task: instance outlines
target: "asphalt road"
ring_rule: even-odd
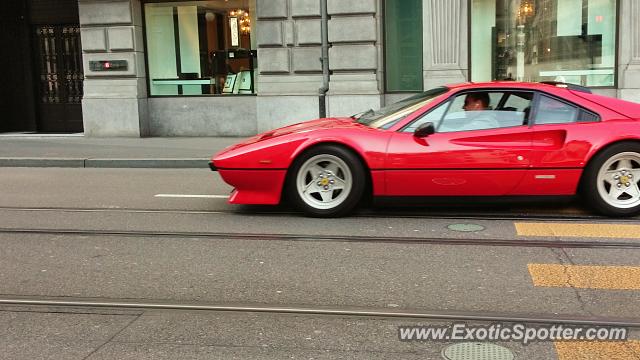
[[[640,288],[633,277],[640,262],[639,240],[633,234],[637,219],[601,219],[572,204],[446,207],[442,206],[365,208],[352,217],[330,220],[305,218],[286,207],[252,207],[227,205],[224,197],[232,190],[215,173],[205,170],[50,169],[0,168],[0,302],[10,299],[106,302],[115,306],[23,306],[6,304],[0,306],[0,357],[10,359],[48,358],[53,359],[186,359],[377,358],[439,359],[448,342],[399,342],[398,325],[449,325],[455,320],[489,325],[492,318],[548,322],[570,320],[640,324]],[[526,236],[516,227],[518,223],[595,225],[615,229],[604,235],[557,233],[547,236]],[[500,343],[521,359],[567,359],[553,342],[540,342],[525,346],[515,342]],[[539,285],[530,265],[565,266],[565,273],[579,269],[559,286]],[[607,289],[593,281],[584,286],[577,280],[591,275],[583,267],[607,268],[617,272]],[[176,305],[171,309],[116,307],[121,302]],[[178,310],[187,304],[235,309],[231,311]],[[455,224],[480,225],[485,229],[460,233],[448,227]],[[615,284],[630,273],[631,279],[617,289]],[[354,314],[360,311],[371,312],[368,316]],[[629,229],[621,236],[616,229]]]

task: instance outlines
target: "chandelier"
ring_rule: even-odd
[[[519,7],[518,12],[518,17],[521,19],[525,19],[530,17],[534,15],[535,11],[535,6],[534,8],[533,0],[522,0]]]
[[[241,34],[246,35],[250,33],[251,31],[251,22],[248,11],[240,9],[236,10],[234,10],[229,13],[230,17],[236,17],[238,20],[239,29]]]

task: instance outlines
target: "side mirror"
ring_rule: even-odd
[[[431,122],[426,122],[428,123],[421,124],[414,132],[414,137],[419,138],[424,138],[435,133],[435,127],[433,123]]]

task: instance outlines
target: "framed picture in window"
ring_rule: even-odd
[[[225,93],[233,93],[237,77],[237,75],[235,74],[228,74],[225,82],[224,87],[222,92]]]

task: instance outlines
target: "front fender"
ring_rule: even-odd
[[[292,156],[296,151],[306,140],[305,138],[288,139],[281,137],[248,144],[248,145],[223,151],[213,156],[212,162],[217,169],[253,169],[257,170],[264,169],[286,169],[290,165]]]
[[[354,141],[354,137],[350,137],[348,133],[343,136],[328,135],[308,139],[299,146],[292,155],[289,164],[302,153],[313,147],[325,144],[333,144],[345,147],[353,151],[364,161],[365,165],[368,169],[380,169],[384,168],[387,146],[392,134],[389,133],[384,136],[370,134],[357,134],[360,138]]]

